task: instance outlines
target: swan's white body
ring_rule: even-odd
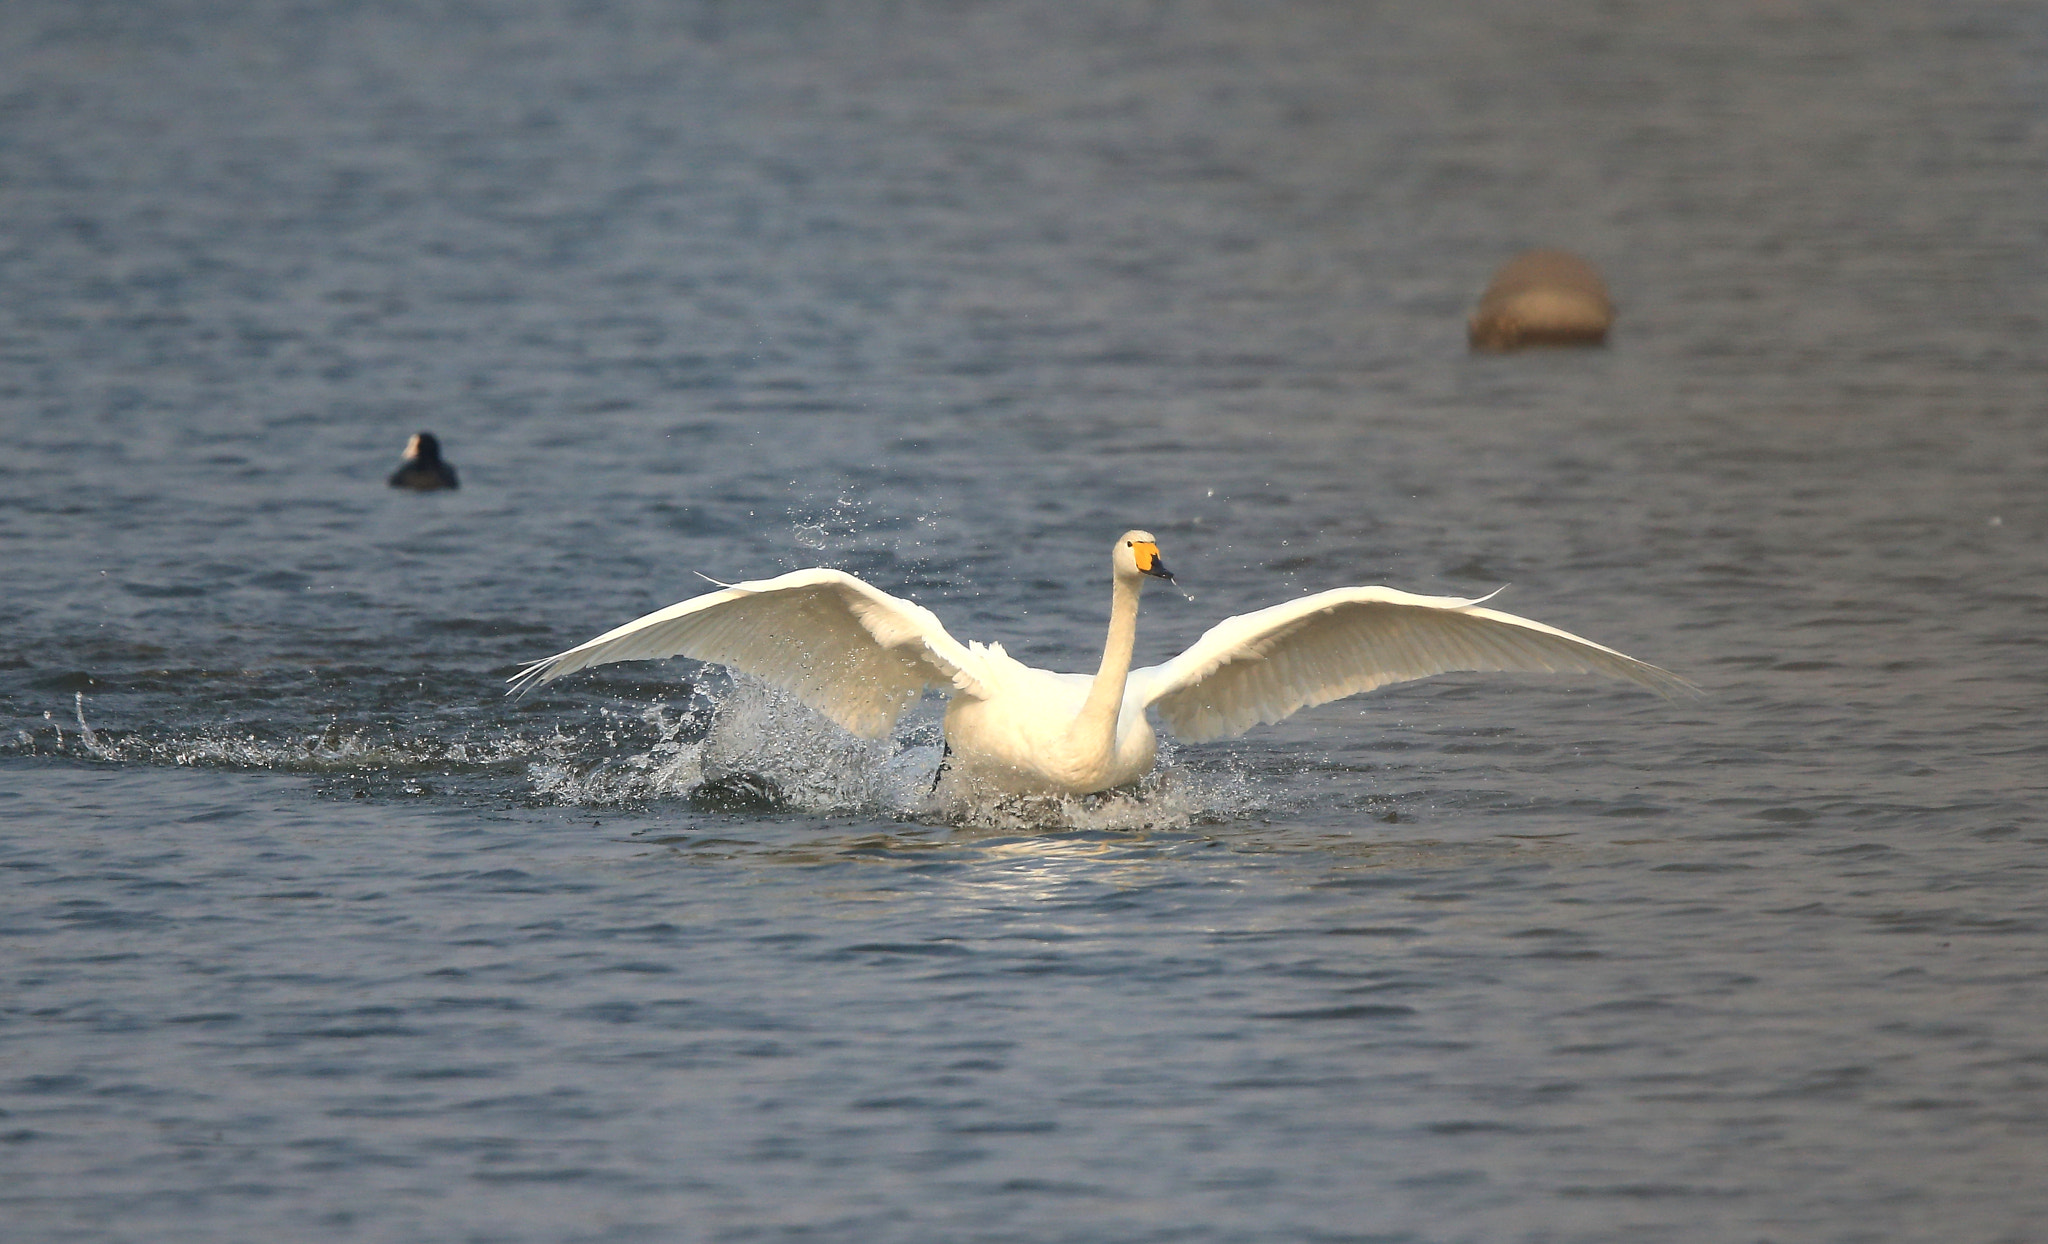
[[[996,645],[957,642],[930,611],[838,570],[815,568],[723,588],[656,611],[522,670],[512,681],[521,690],[599,663],[680,655],[731,667],[779,686],[856,735],[882,738],[928,686],[951,696],[943,726],[954,778],[982,791],[1021,794],[1086,794],[1132,783],[1153,768],[1157,742],[1146,711],[1153,708],[1176,736],[1192,742],[1231,737],[1309,706],[1392,683],[1458,670],[1598,673],[1625,678],[1666,693],[1691,687],[1676,675],[1569,633],[1461,598],[1421,596],[1383,587],[1339,588],[1223,620],[1172,661],[1130,670],[1143,576],[1169,578],[1150,534],[1133,530],[1113,550],[1113,602],[1101,666],[1093,677],[1025,667]]]

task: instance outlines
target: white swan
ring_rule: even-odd
[[[858,736],[882,738],[927,687],[941,687],[952,697],[943,722],[952,779],[988,793],[1087,794],[1134,782],[1155,764],[1155,736],[1145,711],[1153,707],[1176,736],[1189,741],[1218,740],[1342,696],[1450,670],[1600,673],[1629,679],[1666,694],[1693,688],[1676,675],[1580,637],[1461,598],[1422,596],[1378,586],[1338,588],[1223,620],[1172,661],[1130,670],[1143,577],[1171,578],[1152,535],[1130,530],[1113,547],[1113,603],[1101,664],[1094,677],[1027,668],[995,644],[959,643],[930,611],[835,569],[813,568],[724,588],[663,608],[525,668],[510,681],[518,691],[600,663],[681,655],[730,667],[777,685]]]

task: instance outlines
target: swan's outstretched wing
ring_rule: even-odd
[[[843,571],[815,568],[725,587],[646,615],[556,655],[530,664],[510,681],[520,691],[590,666],[626,660],[682,656],[725,665],[783,688],[854,734],[882,737],[927,686],[947,686],[964,695],[986,696],[977,657],[950,636],[929,609],[886,593]]]
[[[1128,685],[1141,704],[1153,705],[1174,735],[1192,742],[1237,736],[1255,724],[1277,722],[1303,707],[1386,685],[1450,671],[1595,672],[1635,681],[1664,694],[1692,690],[1692,684],[1664,670],[1556,628],[1481,606],[1477,600],[1415,595],[1384,587],[1351,587],[1332,590],[1220,621],[1182,654],[1163,664],[1133,671]]]

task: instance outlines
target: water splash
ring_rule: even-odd
[[[798,702],[794,697],[755,680],[738,677],[721,693],[699,692],[708,725],[699,738],[691,734],[695,713],[673,718],[659,705],[642,715],[660,736],[653,748],[578,767],[573,761],[553,758],[530,767],[535,789],[550,800],[577,804],[635,803],[681,797],[727,810],[774,808],[824,814],[858,814],[1007,831],[1166,829],[1238,818],[1256,810],[1251,781],[1241,772],[1200,772],[1173,764],[1170,746],[1162,748],[1162,766],[1131,788],[1094,795],[1063,797],[973,796],[935,785],[942,754],[940,723],[935,712],[913,717],[890,740],[861,740]]]
[[[329,723],[319,731],[283,734],[235,726],[163,737],[91,724],[82,691],[74,696],[75,735],[49,713],[50,733],[20,731],[5,751],[88,756],[102,762],[276,772],[341,782],[356,795],[419,796],[446,782],[460,782],[468,794],[578,807],[640,807],[673,800],[731,814],[775,811],[857,816],[1009,832],[1173,829],[1258,815],[1260,804],[1249,775],[1233,767],[1211,770],[1178,763],[1171,742],[1162,740],[1160,767],[1131,788],[1080,797],[976,796],[936,785],[943,750],[937,704],[923,705],[887,740],[862,740],[764,682],[738,677],[727,684],[691,687],[687,699],[628,709],[600,708],[595,725],[555,725],[538,734],[480,728],[454,733],[410,732],[402,726]]]
[[[562,745],[538,751],[529,760],[527,772],[534,794],[546,802],[594,806],[625,806],[688,795],[705,782],[702,760],[702,732],[692,711],[672,712],[666,703],[656,703],[636,714],[637,721],[654,732],[655,739],[646,749],[617,754],[617,728],[603,730],[603,752],[592,759],[590,741],[557,732]],[[623,724],[625,716],[605,709],[603,717]]]
[[[394,728],[346,727],[335,721],[321,731],[280,736],[248,729],[223,729],[159,738],[137,731],[92,726],[87,717],[83,692],[75,694],[74,707],[77,735],[69,740],[50,713],[53,743],[46,748],[28,731],[16,731],[20,746],[6,749],[27,754],[70,754],[78,750],[101,761],[149,765],[260,770],[307,775],[354,773],[486,772],[526,763],[536,752],[559,751],[578,745],[579,741],[558,731],[535,740],[514,735],[447,738],[432,734],[408,735]]]
[[[101,759],[113,758],[102,746],[97,736],[85,718],[83,691],[74,692],[74,709],[82,744],[89,753]]]
[[[652,746],[589,763],[575,756],[546,756],[529,767],[535,791],[552,802],[615,805],[694,796],[718,805],[734,792],[755,791],[751,803],[823,813],[850,812],[894,814],[908,810],[929,786],[940,756],[936,721],[913,721],[892,740],[862,740],[801,705],[795,698],[755,680],[737,677],[722,691],[695,690],[690,708],[677,714],[661,703],[643,710],[637,718],[656,735]]]

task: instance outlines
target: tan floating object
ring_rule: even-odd
[[[1591,264],[1573,253],[1540,248],[1521,254],[1500,268],[1485,291],[1467,326],[1470,344],[1474,350],[1509,351],[1535,346],[1602,345],[1613,322],[1613,307],[1603,280]]]

